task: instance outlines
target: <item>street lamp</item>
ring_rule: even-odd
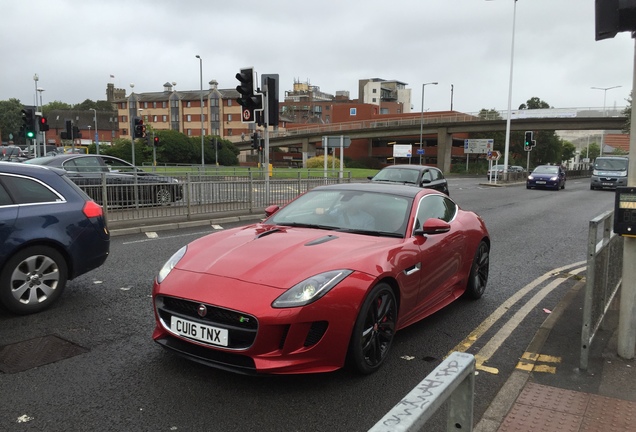
[[[619,86],[605,87],[606,88],[596,87],[591,87],[591,89],[603,90],[604,92],[603,113],[603,117],[607,116],[606,115],[606,96],[607,90],[609,90],[621,87],[620,84]],[[601,156],[603,155],[604,141],[605,129],[604,131],[603,129],[601,138],[600,155]]]
[[[199,55],[194,56],[199,59],[200,67],[200,102],[201,108],[200,106],[201,118],[201,165],[203,169],[205,165],[204,158],[204,123],[203,100],[203,96],[202,73],[202,59]]]
[[[95,108],[91,108],[88,110],[94,111],[94,115],[95,133],[95,138],[96,150],[96,154],[99,155],[99,140],[97,122],[97,113]]]
[[[513,72],[514,50],[515,32],[516,10],[516,6],[517,0],[514,0],[513,5],[512,35],[511,50],[509,83],[508,96],[507,118],[506,125],[505,147],[504,152],[503,180],[508,180],[508,172],[507,174],[509,156],[511,121],[511,108],[512,92]],[[485,0],[489,2],[493,0]]]
[[[421,166],[422,162],[422,156],[423,134],[423,129],[424,107],[424,96],[425,86],[428,85],[438,85],[438,82],[430,82],[426,83],[422,83],[422,89],[421,112],[421,116],[420,135],[419,150],[420,148],[419,155],[419,163]]]

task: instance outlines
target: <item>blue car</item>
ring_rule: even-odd
[[[526,184],[527,189],[534,188],[545,188],[557,190],[565,188],[566,178],[565,170],[561,166],[555,165],[542,165],[536,167],[528,177]]]
[[[91,199],[67,177],[66,172],[60,169],[6,162],[0,162],[0,305],[15,314],[29,314],[44,310],[60,297],[68,281],[102,265],[109,256],[110,237],[102,207]]]

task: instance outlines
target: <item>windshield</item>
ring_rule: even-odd
[[[418,171],[411,169],[389,168],[385,168],[376,174],[373,179],[375,181],[387,181],[403,183],[408,183],[417,184],[418,175]]]
[[[597,158],[594,165],[595,169],[599,170],[608,171],[627,171],[628,167],[628,158]]]
[[[322,229],[354,232],[371,235],[383,235],[395,237],[403,237],[406,229],[406,221],[410,212],[412,200],[404,197],[383,193],[342,190],[330,190],[326,191],[310,191],[281,209],[264,222],[264,223],[287,226],[298,226]]]
[[[558,174],[558,167],[556,166],[537,166],[533,172],[533,173],[538,174]]]

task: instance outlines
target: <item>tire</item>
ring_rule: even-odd
[[[363,303],[353,328],[347,356],[348,367],[352,370],[361,374],[369,374],[378,370],[387,357],[396,331],[397,313],[397,303],[395,295],[389,285],[385,283],[380,283],[371,290]]]
[[[24,315],[38,312],[47,308],[61,296],[66,284],[68,275],[67,264],[62,255],[54,249],[46,246],[33,246],[20,251],[8,260],[0,274],[0,302],[5,308],[14,313]]]
[[[155,203],[162,205],[167,205],[173,202],[173,195],[171,189],[163,187],[161,187],[156,190],[155,197]]]
[[[476,250],[469,277],[465,294],[468,298],[475,299],[480,299],[485,291],[488,279],[489,269],[489,247],[486,242],[482,240]]]

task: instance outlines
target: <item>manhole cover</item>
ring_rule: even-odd
[[[78,345],[53,335],[45,336],[0,347],[0,371],[7,374],[20,372],[68,358],[87,352],[88,350]]]

